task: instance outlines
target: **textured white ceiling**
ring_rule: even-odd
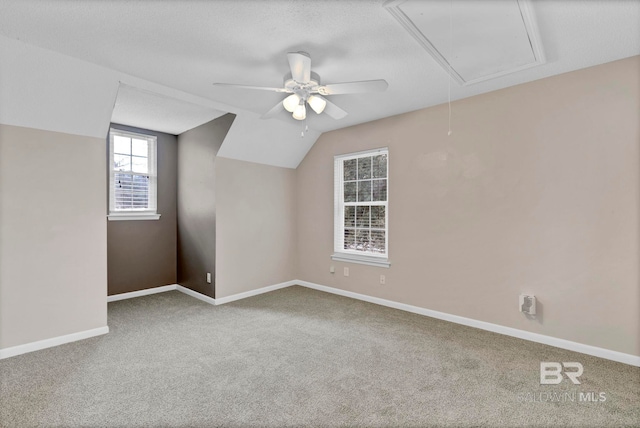
[[[125,84],[120,84],[112,114],[111,122],[177,135],[226,114],[225,112],[209,108],[163,95],[139,89]]]
[[[293,120],[287,121],[262,120],[254,113],[238,114],[225,138],[224,142],[217,154],[218,156],[283,167],[295,168],[302,161],[321,133],[311,129],[301,136],[302,126],[301,122]]]
[[[384,78],[390,83],[386,93],[331,96],[331,100],[350,114],[339,122],[324,115],[310,115],[308,123],[312,131],[322,132],[446,102],[448,75],[383,7],[384,0],[273,0],[261,2],[255,0],[217,1],[74,1],[0,0],[0,34],[97,64],[214,104],[216,109],[230,111],[242,116],[245,111],[256,113],[237,123],[250,129],[230,133],[224,144],[243,148],[226,148],[241,158],[271,142],[291,138],[291,142],[276,155],[287,159],[285,165],[295,167],[298,157],[285,152],[295,145],[290,126],[265,125],[255,118],[273,106],[282,97],[276,93],[231,90],[212,86],[213,81],[254,85],[279,86],[288,68],[285,52],[303,50],[311,54],[313,70],[327,83]],[[451,89],[454,100],[569,71],[640,54],[640,0],[534,0],[532,4],[547,59],[546,64],[503,77],[464,87],[454,84]],[[282,115],[270,122],[287,121],[292,127],[290,117]],[[456,8],[463,8],[468,1],[454,0]],[[40,70],[40,73],[53,73],[57,70]],[[434,18],[448,21],[449,15]],[[455,32],[456,15],[452,17]]]
[[[106,138],[109,127],[109,122],[118,87],[118,77],[109,70],[84,61],[63,56],[54,52],[32,46],[4,37],[0,37],[0,123],[5,124],[101,138]]]

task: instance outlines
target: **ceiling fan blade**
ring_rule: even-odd
[[[282,101],[279,101],[276,105],[267,112],[261,116],[262,119],[266,119],[271,118],[279,114],[280,112],[284,111],[284,107]]]
[[[309,54],[302,52],[293,52],[287,54],[287,58],[289,63],[292,76],[293,80],[299,83],[309,83],[311,76],[310,74],[311,70],[311,60]]]
[[[261,90],[275,92],[288,93],[292,93],[292,91],[286,88],[265,87],[259,86],[239,85],[235,84],[217,83],[213,83],[214,86],[222,87],[237,88],[242,89]]]
[[[348,113],[336,105],[329,101],[325,99],[326,103],[326,105],[324,111],[326,114],[334,119],[338,120],[343,118],[347,116]]]
[[[383,92],[388,88],[388,84],[385,80],[382,79],[378,80],[374,80],[354,82],[339,83],[320,86],[314,89],[319,93],[323,95],[354,94],[352,93]]]

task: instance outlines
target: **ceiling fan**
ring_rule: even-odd
[[[253,86],[218,83],[213,84],[219,86],[270,91],[290,94],[261,117],[270,118],[285,110],[291,113],[295,120],[306,120],[307,103],[316,114],[325,113],[334,119],[343,119],[348,113],[322,96],[371,92],[381,92],[387,89],[388,83],[383,79],[322,85],[318,74],[311,71],[311,59],[309,54],[305,52],[290,52],[287,56],[291,72],[284,76],[283,88]]]

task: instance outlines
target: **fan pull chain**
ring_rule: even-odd
[[[304,138],[306,132],[308,132],[308,126],[305,118],[302,122],[303,128],[302,132],[301,133],[301,138]]]

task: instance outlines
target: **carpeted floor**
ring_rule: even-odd
[[[0,424],[4,427],[43,426],[181,426],[185,427],[230,426],[587,426],[640,426],[640,369],[630,366],[299,287],[290,288],[215,307],[175,291],[109,303],[110,334],[0,361]],[[577,361],[585,366],[581,384],[539,385],[540,361]],[[606,402],[581,402],[579,393],[605,392]]]

